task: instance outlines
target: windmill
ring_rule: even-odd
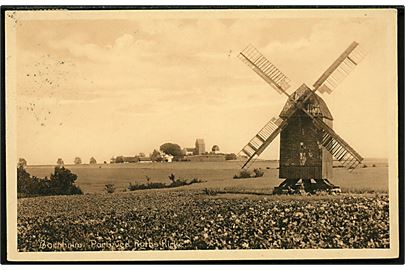
[[[325,102],[316,92],[330,94],[337,86],[354,68],[366,56],[357,42],[352,42],[348,48],[341,54],[313,85],[312,89],[303,83],[294,93],[288,95],[287,90],[290,86],[290,79],[269,61],[252,45],[247,46],[243,51],[239,53],[238,57],[279,93],[287,96],[287,101],[278,118],[274,117],[243,147],[239,154],[247,158],[241,169],[247,169],[280,133],[280,140],[279,178],[285,179],[279,186],[274,189],[275,194],[300,192],[303,188],[306,192],[314,192],[320,190],[336,190],[340,188],[330,183],[333,170],[333,159],[337,160],[350,171],[355,169],[363,159],[352,147],[337,134],[332,128],[333,118]]]

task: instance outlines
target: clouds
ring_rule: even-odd
[[[20,123],[30,123],[28,127],[38,145],[57,156],[65,152],[74,155],[100,155],[102,160],[116,154],[147,152],[169,139],[185,145],[192,144],[196,137],[205,137],[208,144],[219,144],[224,151],[236,152],[270,117],[278,115],[286,99],[279,95],[236,58],[237,53],[251,42],[294,82],[289,92],[304,82],[310,86],[353,39],[371,46],[372,52],[368,63],[384,63],[376,69],[383,69],[388,64],[386,39],[375,39],[374,35],[387,36],[387,24],[383,21],[371,18],[302,18],[294,16],[288,18],[234,17],[208,16],[194,17],[187,14],[182,18],[164,18],[160,15],[123,17],[119,19],[76,19],[73,13],[70,18],[62,20],[22,21],[17,30],[18,105],[22,107],[35,101],[38,110],[45,112],[52,111],[53,121],[47,120],[47,135],[43,135],[40,124],[30,122],[33,118],[26,112],[18,114]],[[333,112],[344,122],[349,120],[346,113],[340,113],[341,105],[350,106],[347,97],[348,92],[355,99],[364,95],[363,87],[374,93],[377,86],[387,84],[388,77],[378,77],[372,67],[363,67],[361,74],[345,85],[346,88],[332,98],[324,97]],[[41,160],[24,135],[19,135],[20,155],[28,158]],[[75,140],[85,142],[87,148],[98,149],[99,153],[89,154],[82,150],[80,144],[74,149],[68,149],[61,144],[50,142],[55,136],[62,136],[68,145],[76,145]],[[338,126],[351,143],[356,137],[345,131],[345,125]],[[378,95],[369,98],[370,103],[385,97]],[[20,125],[18,133],[23,134],[28,125]],[[274,146],[268,156],[277,157]],[[385,125],[380,118],[376,124],[380,128]],[[382,131],[374,137],[387,138]],[[354,109],[352,116],[360,115],[361,111]],[[383,153],[385,145],[378,151]],[[121,138],[111,141],[111,137]],[[96,145],[104,145],[102,150]],[[365,144],[362,150],[368,150]]]

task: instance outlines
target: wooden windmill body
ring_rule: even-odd
[[[292,95],[285,92],[289,87],[289,79],[251,45],[239,54],[239,58],[252,68],[255,72],[280,93],[286,94],[288,99],[278,118],[272,118],[248,143],[239,154],[247,158],[242,167],[247,169],[280,133],[279,178],[285,179],[279,186],[275,188],[274,193],[294,193],[302,189],[313,193],[319,190],[335,190],[339,188],[330,183],[333,176],[333,159],[340,161],[350,171],[356,168],[361,162],[363,158],[347,143],[333,131],[333,118],[326,104],[315,91],[331,93],[338,83],[345,78],[364,56],[360,50],[357,43],[353,42],[325,72],[315,83],[313,90],[303,83]]]

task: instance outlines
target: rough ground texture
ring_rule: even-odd
[[[18,200],[18,251],[104,250],[142,250],[197,249],[294,249],[321,248],[389,248],[389,220],[388,195],[368,194],[329,196],[260,196],[226,195],[209,196],[196,191],[163,191],[146,191],[111,194],[97,194],[77,196],[64,196],[25,198]]]

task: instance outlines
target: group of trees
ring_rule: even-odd
[[[72,173],[71,171],[63,167],[57,166],[54,168],[54,172],[50,176],[50,178],[46,177],[42,179],[35,176],[31,176],[25,169],[24,166],[17,166],[17,192],[26,196],[65,195],[79,194],[83,194],[80,188],[74,184],[77,178],[77,175]]]
[[[138,155],[129,157],[125,157],[121,155],[122,156],[113,157],[110,159],[110,163],[122,163],[126,162],[131,163],[139,162],[140,157],[144,157],[144,155],[142,156]]]
[[[75,157],[74,162],[72,162],[76,165],[78,165],[82,164],[82,159],[79,157]],[[56,164],[60,167],[64,166],[64,162],[62,158],[58,158]],[[97,162],[95,158],[93,157],[91,157],[89,161],[89,164],[97,164]]]
[[[158,150],[154,149],[152,153],[150,155],[151,160],[155,162],[161,162],[163,161],[163,157],[162,157],[160,152]]]
[[[184,155],[182,150],[180,146],[178,144],[170,143],[165,143],[160,146],[160,150],[166,154],[171,155],[176,159],[180,159]]]
[[[174,158],[174,160],[179,160],[183,157],[183,153],[180,146],[177,144],[169,143],[165,143],[160,146],[160,152],[156,149],[154,149],[152,153],[149,154],[149,156],[150,160],[156,162],[160,162],[164,161],[164,157],[163,157],[161,152],[168,155],[172,155]],[[110,159],[110,163],[121,163],[128,162],[130,163],[135,162],[139,162],[140,158],[143,158],[147,156],[142,152],[132,157],[126,157],[121,155],[119,156],[113,157]]]

